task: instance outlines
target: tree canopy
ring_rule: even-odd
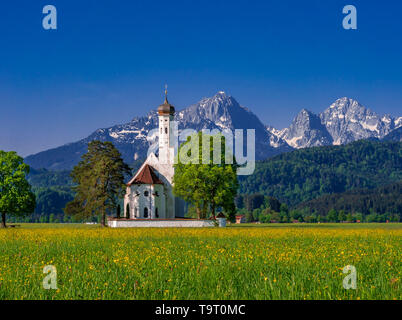
[[[2,218],[2,227],[6,227],[6,215],[8,214],[16,216],[23,216],[33,212],[35,208],[35,196],[31,190],[31,187],[26,178],[30,170],[29,166],[25,164],[22,157],[18,156],[16,152],[6,152],[0,150],[0,211]]]
[[[238,188],[237,171],[237,164],[232,154],[225,154],[225,140],[224,136],[220,134],[212,136],[201,132],[188,137],[187,141],[181,145],[176,159],[175,170],[173,181],[173,191],[175,195],[180,197],[194,205],[199,219],[205,219],[209,209],[213,218],[215,218],[216,209],[220,207],[229,215],[233,215],[235,210],[234,201]],[[184,159],[189,159],[189,161],[184,161]]]
[[[345,145],[317,147],[302,149],[282,154],[268,160],[256,162],[256,168],[254,174],[240,179],[240,192],[246,194],[260,193],[274,197],[290,206],[294,206],[298,204],[327,194],[340,193],[350,190],[361,188],[371,189],[397,181],[402,180],[402,142],[382,142],[362,140]]]
[[[111,142],[92,141],[88,145],[88,152],[82,156],[82,160],[72,169],[71,176],[76,185],[72,187],[75,192],[75,199],[66,205],[65,213],[82,218],[89,218],[95,216],[100,216],[102,225],[106,225],[106,217],[107,213],[116,212],[118,204],[119,198],[124,195],[124,182],[125,176],[131,173],[130,168],[123,161],[120,153]]]

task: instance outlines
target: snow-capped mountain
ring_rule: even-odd
[[[180,111],[176,111],[175,119],[179,122],[179,130],[192,129],[198,131],[202,129],[218,130],[231,129],[255,129],[256,141],[256,159],[262,159],[297,148],[302,148],[316,146],[344,144],[360,139],[373,138],[394,140],[398,141],[400,137],[402,124],[402,117],[394,118],[388,115],[381,116],[363,106],[355,100],[344,97],[337,100],[321,113],[317,115],[305,109],[296,116],[289,127],[279,130],[270,126],[266,126],[248,109],[242,106],[232,97],[227,95],[223,92],[219,92],[212,97],[206,98]],[[87,150],[87,145],[90,140],[112,141],[122,154],[124,160],[128,163],[145,158],[150,145],[155,142],[155,135],[151,140],[148,136],[150,130],[158,128],[158,118],[155,105],[145,117],[138,117],[127,123],[97,130],[88,137],[76,142],[28,156],[25,161],[35,168],[44,168],[56,170],[70,169],[79,162],[80,158]]]
[[[356,140],[368,138],[381,138],[388,134],[391,130],[395,128],[395,123],[393,118],[388,115],[380,116],[369,109],[363,107],[360,103],[355,100],[344,97],[335,101],[332,105],[323,112],[320,115],[321,120],[334,140],[334,144],[345,144]]]
[[[223,92],[219,92],[212,97],[203,99],[199,102],[180,111],[176,111],[175,118],[179,125],[179,131],[185,129],[193,129],[197,131],[204,129],[232,130],[237,129],[255,129],[256,143],[256,159],[263,159],[292,149],[283,139],[267,131],[263,123],[248,109],[242,106],[232,97],[227,95]],[[41,152],[27,157],[26,162],[35,168],[45,168],[54,170],[71,169],[79,160],[82,154],[86,152],[87,143],[93,140],[112,141],[122,154],[124,160],[129,164],[138,159],[144,159],[150,146],[156,140],[147,138],[149,131],[158,127],[158,118],[155,107],[144,117],[138,117],[125,124],[97,130],[85,139],[56,148]]]
[[[315,146],[344,144],[361,139],[374,138],[382,139],[392,131],[402,126],[402,122],[401,117],[393,119],[389,114],[381,116],[361,105],[358,101],[345,97],[337,100],[321,113],[316,115],[311,112],[304,109],[300,112],[289,127],[281,130],[278,130],[271,127],[266,129],[270,132],[285,140],[291,146],[295,148],[302,148]]]
[[[289,127],[282,130],[278,133],[279,137],[283,138],[288,144],[294,148],[302,148],[314,146],[328,145],[332,144],[332,137],[328,132],[325,127],[321,122],[320,117],[309,111],[303,108],[299,113],[294,119]]]

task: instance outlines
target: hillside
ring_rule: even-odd
[[[402,179],[402,142],[386,142],[362,140],[341,146],[329,146],[301,149],[279,155],[273,158],[256,163],[256,169],[253,175],[240,178],[240,188],[239,193],[244,194],[262,193],[276,198],[292,207],[305,205],[314,209],[324,207],[323,202],[330,201],[325,205],[329,207],[329,203],[339,206],[338,194],[342,194],[347,191],[356,189],[355,193],[345,194],[350,199],[357,199],[358,192],[362,192],[362,198],[358,201],[364,201],[364,195],[371,196],[370,191],[361,189],[373,189]],[[66,202],[70,200],[72,194],[69,188],[72,184],[68,171],[51,171],[43,169],[39,170],[31,169],[29,179],[39,200],[36,212],[47,214],[60,214]],[[141,161],[136,161],[132,168],[134,173],[139,166]],[[363,214],[366,207],[359,204]],[[307,201],[318,198],[316,202],[307,203]],[[368,207],[379,207],[370,202]],[[384,203],[389,203],[387,199],[383,198]],[[333,195],[333,197],[322,197],[326,195]]]
[[[308,208],[310,213],[314,213],[320,215],[326,215],[330,209],[343,210],[346,212],[355,213],[357,212],[367,216],[372,211],[378,214],[393,213],[393,214],[402,213],[402,181],[398,181],[398,182],[373,189],[357,189],[337,194],[325,195],[307,202],[300,203],[296,208],[301,209]]]
[[[301,202],[310,200],[326,194],[339,193],[358,188],[374,188],[394,182],[402,179],[402,142],[384,142],[361,140],[346,145],[317,147],[295,150],[264,161],[257,162],[254,174],[240,179],[240,193],[260,193],[272,196],[289,205],[294,206]]]

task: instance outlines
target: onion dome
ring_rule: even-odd
[[[174,115],[175,111],[175,110],[174,106],[169,103],[167,97],[167,86],[165,89],[165,98],[164,103],[159,106],[157,110],[159,115]]]

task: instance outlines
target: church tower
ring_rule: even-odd
[[[158,107],[159,155],[151,152],[143,164],[131,180],[127,184],[126,193],[124,199],[124,220],[136,220],[173,219],[184,216],[184,212],[185,204],[183,200],[174,196],[173,191],[174,163],[174,159],[178,141],[177,136],[177,125],[174,120],[175,108],[168,102],[167,95],[167,89],[165,89],[165,96],[164,103]]]
[[[167,88],[165,88],[165,99],[163,104],[158,107],[159,135],[159,160],[160,164],[168,164],[172,165],[174,161],[175,143],[175,139],[174,132],[175,128],[174,119],[175,108],[168,102],[167,95]]]

